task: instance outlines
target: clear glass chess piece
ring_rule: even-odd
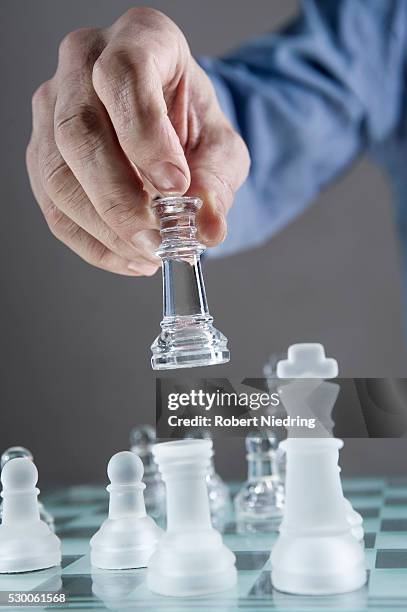
[[[144,497],[147,513],[158,521],[165,519],[166,507],[165,486],[153,456],[153,449],[156,442],[156,434],[154,428],[149,425],[142,426],[133,428],[130,435],[131,450],[140,457],[144,466],[143,482],[147,485],[144,493]]]
[[[162,241],[157,253],[162,259],[163,287],[163,305],[164,315],[161,324],[162,331],[152,345],[152,366],[155,370],[212,365],[229,362],[230,356],[225,336],[213,326],[213,319],[209,313],[202,272],[200,258],[205,248],[196,238],[195,216],[203,202],[199,198],[173,196],[154,200],[155,213],[160,221],[160,230]]]
[[[273,353],[263,367],[263,372],[267,385],[269,394],[278,393],[278,388],[282,385],[286,383],[277,377],[277,365],[279,361],[286,358],[286,353]],[[279,443],[287,437],[287,430],[283,427],[271,429],[276,438],[276,443],[277,447],[275,459],[278,474],[282,484],[283,490],[282,494],[285,495],[284,490],[285,485],[286,463],[286,455]],[[283,419],[287,416],[286,411],[282,402],[277,406],[269,407],[266,411],[274,416],[274,417]]]
[[[20,458],[27,458],[33,461],[33,456],[31,452],[27,449],[23,447],[19,446],[9,447],[1,456],[0,463],[0,471],[2,471],[4,467],[11,459]],[[42,503],[39,500],[38,502],[40,514],[40,518],[49,526],[51,530],[55,532],[55,527],[54,520],[52,516],[44,507]],[[0,524],[2,521],[3,505],[1,501],[0,506]]]
[[[264,431],[252,432],[246,438],[246,445],[248,465],[248,479],[238,493],[234,500],[235,506],[237,529],[238,533],[264,533],[277,531],[282,519],[284,503],[284,486],[280,476],[278,463],[279,455],[277,451],[278,442],[274,432]]]
[[[225,526],[231,505],[231,500],[228,487],[219,474],[216,472],[213,453],[210,459],[206,480],[208,491],[212,525],[218,530],[222,532]],[[193,428],[184,436],[188,439],[205,439],[209,440],[213,443],[211,432],[203,428]]]

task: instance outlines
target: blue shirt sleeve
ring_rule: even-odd
[[[304,210],[323,187],[347,168],[359,153],[371,143],[384,139],[398,123],[404,90],[405,51],[407,26],[407,0],[303,0],[301,16],[279,33],[268,33],[222,59],[202,58],[200,62],[214,84],[222,108],[244,139],[249,149],[252,162],[249,178],[239,191],[228,218],[229,231],[225,242],[207,255],[225,255],[261,244]]]

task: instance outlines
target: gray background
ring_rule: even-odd
[[[1,93],[0,186],[2,209],[0,240],[2,275],[1,314],[0,449],[12,444],[24,444],[33,450],[39,467],[41,484],[104,480],[106,461],[113,452],[127,447],[129,429],[134,425],[155,420],[155,376],[149,366],[149,346],[157,333],[161,314],[161,278],[127,279],[90,268],[51,236],[31,194],[23,160],[30,130],[30,98],[35,88],[55,71],[57,45],[66,32],[82,26],[109,25],[132,3],[122,0],[2,0],[0,30]],[[284,351],[292,341],[319,341],[325,343],[328,353],[338,359],[342,376],[404,376],[406,359],[401,317],[399,267],[389,188],[379,170],[362,158],[347,175],[325,192],[307,213],[263,247],[241,255],[207,263],[205,273],[210,306],[218,327],[230,338],[233,360],[227,367],[196,371],[201,376],[261,376],[263,363],[271,353]],[[298,9],[296,3],[286,0],[221,0],[201,2],[194,0],[164,0],[147,3],[165,11],[183,28],[195,54],[218,54],[257,34],[278,26]],[[348,442],[341,458],[345,473],[405,472],[406,441],[353,440]],[[243,478],[245,468],[242,440],[217,444],[217,463],[223,475]]]

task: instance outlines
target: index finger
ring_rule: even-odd
[[[141,230],[157,228],[157,223],[149,202],[149,196],[143,189],[142,181],[128,160],[119,144],[108,116],[104,108],[93,89],[91,76],[92,66],[84,60],[91,52],[88,33],[74,32],[61,48],[61,59],[57,74],[59,87],[56,102],[54,126],[56,143],[63,157],[101,217],[123,240],[133,243]]]

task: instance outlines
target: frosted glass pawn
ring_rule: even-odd
[[[102,569],[125,569],[146,567],[148,561],[154,551],[163,532],[146,513],[143,493],[146,485],[142,482],[143,472],[143,464],[140,458],[131,451],[125,451],[115,454],[109,461],[107,471],[111,484],[106,488],[110,495],[108,517],[90,541],[91,553],[91,564]]]
[[[0,461],[0,465],[1,471],[4,467],[11,459],[25,457],[33,461],[34,461],[32,453],[27,449],[21,446],[14,446],[7,449],[2,455]],[[38,502],[40,514],[40,518],[49,526],[52,531],[55,531],[55,525],[53,516],[47,511],[39,499],[38,498]],[[0,504],[0,524],[2,521],[2,517],[3,509],[2,504]]]
[[[211,522],[206,476],[212,453],[212,446],[210,440],[195,440],[191,439],[162,443],[155,446],[154,455],[166,485],[167,495],[167,531],[158,543],[157,549],[149,562],[147,578],[148,587],[154,592],[169,596],[199,596],[229,589],[236,584],[237,576],[234,554],[224,545],[220,533],[212,527]]]
[[[6,464],[1,473],[3,508],[3,519],[0,528],[0,573],[14,573],[31,571],[43,569],[59,565],[61,561],[61,547],[60,540],[40,517],[37,498],[39,491],[36,487],[38,476],[37,468],[31,460],[25,457],[11,459]]]

